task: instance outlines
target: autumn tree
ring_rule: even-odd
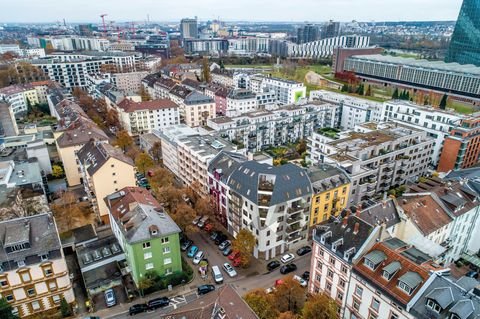
[[[305,301],[305,293],[304,289],[297,281],[293,279],[293,276],[288,276],[283,279],[283,283],[277,286],[275,291],[273,294],[275,307],[281,312],[285,312],[290,311],[297,313],[302,309]]]
[[[272,297],[270,296],[263,290],[258,289],[250,292],[246,294],[244,298],[246,302],[255,313],[260,319],[277,319],[279,314],[277,310],[274,306],[272,301]]]
[[[115,142],[115,145],[119,146],[125,152],[127,148],[133,145],[133,140],[132,138],[126,130],[121,130],[117,132],[117,138]]]
[[[250,263],[251,257],[253,253],[254,248],[256,244],[256,239],[252,232],[245,228],[240,230],[236,237],[233,241],[232,244],[233,249],[240,252],[241,263],[242,267],[248,267]]]
[[[144,101],[150,101],[152,99],[150,95],[143,85],[142,85],[139,90],[138,93],[141,97],[141,100]]]
[[[303,139],[297,144],[296,149],[297,153],[301,155],[305,152],[307,151],[307,143],[305,139]]]
[[[111,110],[108,110],[105,118],[106,122],[106,124],[110,127],[114,127],[118,129],[120,128],[120,123],[118,115],[118,112],[113,109],[109,109]]]
[[[62,191],[59,196],[59,199],[55,203],[51,205],[52,212],[57,222],[60,232],[66,231],[72,229],[77,224],[81,224],[80,226],[91,223],[94,219],[89,203],[77,203],[77,197],[73,192],[69,191]]]
[[[155,161],[157,161],[157,162],[161,160],[162,149],[161,148],[161,143],[159,142],[155,142],[151,148],[150,151],[150,153]]]
[[[299,316],[290,311],[286,311],[288,312],[279,313],[281,314],[278,317],[278,319],[298,319],[299,317]]]
[[[64,176],[64,171],[62,167],[59,165],[55,164],[53,165],[52,166],[52,176],[56,178],[60,178]]]
[[[210,68],[208,58],[204,57],[202,61],[202,77],[203,81],[208,83],[211,81]]]
[[[187,232],[196,231],[197,229],[192,223],[197,215],[194,209],[183,201],[176,206],[174,210],[169,210],[169,214],[170,216],[180,228],[183,232]]]
[[[154,166],[154,164],[155,164],[153,160],[147,153],[143,152],[142,151],[135,159],[135,164],[137,168],[137,170],[141,172],[145,175],[146,171],[150,168]]]
[[[165,168],[160,167],[156,167],[152,172],[153,174],[154,175],[149,178],[149,182],[152,187],[152,191],[156,191],[161,188],[165,187],[169,187],[173,186],[174,178],[173,174]]]
[[[337,311],[338,307],[335,301],[327,296],[326,294],[322,294],[318,293],[311,296],[309,298],[305,303],[302,311],[303,319],[337,319],[338,317]]]

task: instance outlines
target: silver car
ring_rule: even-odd
[[[104,293],[106,304],[107,307],[111,307],[115,305],[116,305],[116,299],[115,294],[113,289],[109,289],[104,292]]]
[[[224,263],[223,266],[223,268],[227,274],[231,277],[233,277],[237,276],[237,273],[235,269],[228,263]]]

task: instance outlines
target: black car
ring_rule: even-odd
[[[129,316],[134,315],[145,312],[148,310],[148,306],[145,304],[135,304],[129,308]]]
[[[215,244],[218,245],[219,245],[228,239],[228,238],[225,234],[221,233],[215,238]]]
[[[309,281],[310,275],[310,271],[305,271],[302,275],[301,277],[306,281]]]
[[[268,272],[269,271],[271,271],[279,267],[280,266],[280,262],[276,260],[274,260],[270,262],[267,265]]]
[[[280,268],[280,273],[282,274],[286,274],[297,270],[297,266],[295,264],[291,263],[286,265],[285,265]]]
[[[215,290],[215,286],[213,285],[208,284],[206,285],[202,285],[197,288],[197,292],[199,296],[200,295],[206,294],[210,292]]]
[[[186,239],[181,243],[181,249],[182,251],[186,251],[192,244],[194,242],[190,241],[192,240]]]
[[[226,248],[222,251],[222,254],[225,256],[231,255],[229,254],[232,253],[232,251],[233,251],[231,246],[230,246]]]
[[[217,231],[213,231],[210,236],[210,239],[214,241],[215,239],[216,241],[217,236],[221,234],[221,232]]]
[[[302,256],[306,254],[311,252],[312,250],[310,246],[306,246],[302,247],[297,250],[297,254],[300,256]]]
[[[478,279],[479,275],[478,272],[474,271],[470,271],[466,273],[465,276],[468,277],[476,279]]]
[[[153,310],[154,309],[161,308],[169,305],[170,301],[169,298],[165,297],[162,297],[154,299],[148,301],[147,304],[148,308]]]

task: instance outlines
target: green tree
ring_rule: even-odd
[[[303,319],[334,319],[338,318],[337,311],[338,307],[334,300],[330,298],[325,294],[313,294],[305,303],[302,311]]]
[[[117,133],[117,140],[116,138],[115,144],[121,148],[125,152],[127,148],[128,147],[132,145],[133,145],[133,140],[132,138],[126,130],[122,130]]]
[[[62,297],[60,307],[61,313],[63,318],[71,316],[71,308],[70,306],[64,297]]]
[[[399,93],[398,88],[395,88],[394,92],[392,96],[392,99],[399,99]]]
[[[56,178],[60,178],[64,176],[64,171],[62,167],[59,165],[55,164],[53,165],[52,166],[52,176]]]
[[[445,110],[447,106],[448,96],[447,94],[444,94],[440,102],[439,107],[440,109]]]
[[[246,294],[244,298],[246,302],[255,313],[260,319],[277,319],[279,314],[277,310],[274,307],[270,296],[266,294],[264,290],[257,289]]]
[[[349,88],[347,84],[344,84],[342,87],[341,92],[348,92],[349,90]]]
[[[1,298],[0,301],[0,318],[5,319],[18,319],[18,317],[17,316],[12,314],[13,307],[9,304],[5,298]]]
[[[244,267],[248,267],[250,263],[252,254],[256,243],[256,239],[252,232],[245,228],[240,230],[235,239],[233,240],[232,245],[233,249],[240,252],[241,264]]]
[[[208,83],[211,81],[210,70],[208,58],[204,57],[202,61],[202,75],[203,81],[204,81]]]
[[[154,166],[155,164],[153,160],[149,155],[144,152],[141,152],[135,159],[135,164],[138,170],[138,171],[142,172],[145,176],[146,171],[150,168]]]

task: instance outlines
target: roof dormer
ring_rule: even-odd
[[[364,265],[371,269],[371,270],[375,270],[380,264],[382,262],[387,259],[387,257],[384,252],[383,252],[379,250],[374,250],[364,256]]]
[[[397,272],[401,269],[401,265],[400,262],[396,261],[394,261],[392,262],[383,268],[382,274],[383,278],[389,281],[390,281]]]

